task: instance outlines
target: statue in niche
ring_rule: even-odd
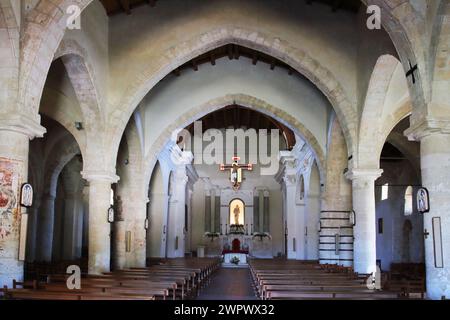
[[[234,223],[235,225],[239,225],[239,221],[240,209],[238,204],[237,203],[233,211],[234,215]]]

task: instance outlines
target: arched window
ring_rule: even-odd
[[[410,186],[408,186],[405,192],[405,197],[404,214],[405,216],[412,215],[413,211],[413,188]]]
[[[110,194],[110,204],[111,206],[114,205],[114,191],[111,187]]]
[[[381,201],[386,200],[388,199],[389,189],[389,184],[387,183],[382,186],[381,195]]]
[[[241,199],[235,199],[230,202],[229,209],[229,215],[230,225],[244,225],[245,204],[244,203]]]
[[[301,175],[299,181],[299,200],[303,200],[305,195],[305,188],[304,179],[303,175]]]

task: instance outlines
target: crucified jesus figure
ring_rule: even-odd
[[[239,225],[239,216],[240,212],[239,205],[236,205],[233,212],[234,213],[234,217],[235,225]]]

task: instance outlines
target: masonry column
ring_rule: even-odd
[[[13,278],[19,281],[23,281],[23,262],[19,260],[19,244],[22,215],[26,210],[20,207],[20,187],[22,183],[27,182],[28,174],[28,164],[29,140],[37,136],[42,137],[46,130],[35,121],[16,113],[14,118],[6,118],[5,114],[0,115],[0,187],[1,191],[0,196],[0,287],[6,286],[11,287]]]
[[[211,230],[211,191],[209,190],[205,190],[205,224],[204,231],[206,232],[210,232]]]
[[[39,210],[41,203],[40,197],[35,197],[33,201],[33,205],[29,214],[28,226],[27,243],[27,249],[26,251],[27,261],[32,262],[36,260],[36,254],[37,232]]]
[[[220,218],[221,204],[220,189],[216,189],[215,193],[214,210],[214,231],[215,233],[219,233],[221,232],[220,227],[221,223]]]
[[[443,297],[450,300],[450,187],[450,130],[449,121],[443,123],[431,120],[427,120],[417,127],[407,130],[406,133],[410,140],[420,140],[422,185],[429,191],[430,211],[423,214],[425,235],[424,239],[425,251],[426,277],[427,297],[433,299],[440,299]]]
[[[170,211],[168,226],[169,224],[168,230],[169,232],[167,241],[168,245],[168,250],[167,255],[169,258],[184,257],[185,243],[184,224],[186,197],[186,187],[188,179],[184,168],[177,168],[174,178],[173,193],[169,201],[169,213]]]
[[[51,262],[52,258],[53,242],[54,220],[55,204],[56,195],[49,193],[44,195],[38,223],[38,229],[39,233],[37,237],[39,241],[38,246],[38,259],[43,262]]]
[[[263,193],[263,232],[271,234],[270,233],[270,216],[269,212],[270,210],[269,195],[270,195],[268,190],[264,190]]]
[[[89,182],[89,232],[88,247],[89,253],[88,270],[89,274],[99,274],[110,271],[110,239],[111,227],[108,221],[107,216],[111,203],[111,184],[116,182],[120,179],[114,174],[103,172],[82,172],[83,178]]]
[[[63,228],[64,232],[63,237],[63,260],[73,260],[77,259],[81,257],[82,235],[83,204],[82,198],[82,194],[77,192],[73,193],[69,193],[65,195],[64,215]]]
[[[260,212],[259,208],[260,196],[260,192],[259,190],[255,190],[254,192],[253,203],[253,228],[252,232],[255,233],[261,232],[260,231]]]
[[[136,201],[136,207],[137,205],[134,227],[134,256],[133,267],[146,267],[146,234],[147,230],[145,229],[146,211],[147,205],[150,200],[146,197],[143,198]]]
[[[383,171],[380,169],[353,169],[346,174],[346,177],[352,181],[353,203],[353,210],[355,211],[356,223],[353,229],[354,237],[354,270],[359,273],[370,274],[376,272],[376,222],[375,199],[374,183],[381,175]]]
[[[284,188],[285,196],[284,194],[285,202],[284,204],[285,208],[288,238],[287,239],[287,259],[296,259],[297,257],[298,244],[302,241],[299,237],[298,227],[298,220],[296,210],[296,193],[297,181],[295,163],[295,157],[289,152],[285,152],[281,151],[281,162],[283,166],[281,170],[281,182]]]

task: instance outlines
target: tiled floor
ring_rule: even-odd
[[[209,286],[201,292],[197,299],[198,300],[256,300],[251,283],[251,275],[248,268],[221,268],[212,275]]]

